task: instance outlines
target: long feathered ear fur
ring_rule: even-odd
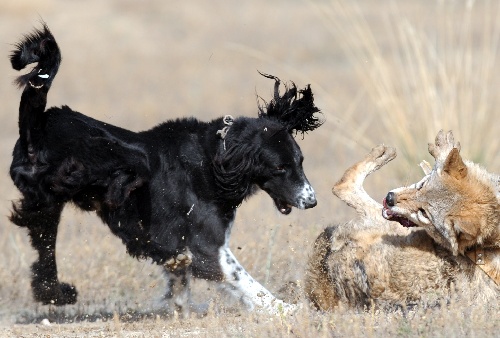
[[[252,143],[242,141],[236,137],[228,137],[227,150],[221,147],[217,153],[213,163],[214,175],[219,197],[226,201],[233,201],[237,204],[241,203],[243,199],[252,194],[251,178],[257,168],[255,162],[256,154],[258,153],[259,147]]]
[[[274,97],[269,103],[260,98],[264,103],[264,106],[259,105],[259,117],[274,119],[280,122],[286,128],[289,133],[297,132],[306,133],[315,129],[322,125],[324,121],[314,114],[321,113],[320,109],[315,106],[313,95],[310,85],[301,90],[297,90],[297,88],[293,82],[290,88],[285,84],[285,93],[281,96],[279,89],[281,81],[278,77],[258,72],[263,76],[275,80],[274,93]]]

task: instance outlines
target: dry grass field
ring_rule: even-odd
[[[382,142],[397,147],[400,156],[367,181],[367,191],[380,201],[389,189],[414,181],[421,176],[417,163],[429,157],[426,146],[439,129],[452,129],[462,144],[463,156],[484,164],[491,171],[500,172],[498,110],[500,103],[499,57],[500,7],[496,1],[428,0],[234,1],[165,1],[101,0],[73,1],[51,0],[1,0],[0,5],[0,100],[0,187],[0,336],[30,337],[255,337],[288,336],[304,337],[383,336],[420,337],[494,337],[500,332],[500,315],[477,308],[462,308],[454,302],[439,309],[417,310],[405,315],[372,311],[357,313],[343,308],[330,315],[311,311],[300,292],[306,261],[314,239],[326,225],[347,221],[354,213],[331,194],[331,187],[349,165],[363,156],[372,147]],[[95,118],[134,130],[145,130],[166,119],[192,115],[207,120],[226,114],[257,116],[256,95],[270,98],[273,82],[258,75],[257,70],[291,80],[300,86],[310,83],[327,123],[298,141],[305,156],[305,171],[318,196],[318,207],[304,211],[294,210],[290,216],[279,216],[268,196],[261,192],[240,207],[232,235],[231,249],[250,273],[274,293],[297,299],[304,306],[295,316],[283,318],[235,311],[215,293],[213,285],[200,281],[194,283],[194,297],[201,301],[212,301],[211,312],[204,318],[166,318],[154,302],[163,294],[164,284],[159,267],[128,257],[123,246],[94,215],[84,214],[68,206],[63,215],[57,244],[60,279],[75,284],[79,291],[78,304],[57,308],[33,303],[29,285],[30,265],[35,258],[24,229],[17,228],[8,221],[9,207],[19,195],[8,175],[12,149],[17,137],[17,116],[20,93],[11,83],[16,74],[7,60],[13,44],[42,18],[48,23],[63,53],[63,63],[49,95],[49,105],[67,105]],[[298,294],[283,290],[292,281]],[[46,318],[52,325],[42,325]]]

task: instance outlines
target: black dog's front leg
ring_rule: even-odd
[[[15,224],[28,228],[29,234],[33,248],[37,251],[39,256],[37,261],[32,266],[32,280],[31,284],[35,300],[44,304],[52,304],[57,305],[74,304],[77,299],[77,292],[74,286],[66,283],[59,282],[57,275],[57,269],[55,252],[56,248],[56,242],[59,219],[62,211],[62,204],[56,204],[49,208],[30,208],[26,200],[22,200],[19,208],[15,206],[11,219]]]

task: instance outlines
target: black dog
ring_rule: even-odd
[[[21,200],[13,204],[12,222],[27,229],[39,257],[32,267],[32,287],[35,299],[45,304],[63,305],[76,303],[77,293],[73,286],[58,281],[55,254],[57,230],[61,212],[66,202],[72,202],[83,210],[94,211],[124,243],[131,256],[150,259],[164,267],[168,279],[166,299],[171,309],[176,307],[186,313],[190,306],[189,276],[221,282],[252,309],[256,305],[273,313],[293,307],[275,298],[241,267],[229,249],[228,242],[237,207],[259,188],[269,193],[280,213],[289,214],[292,207],[304,209],[316,206],[315,194],[302,169],[303,156],[293,137],[294,133],[314,130],[323,123],[314,115],[320,111],[315,107],[310,86],[298,92],[294,84],[281,97],[279,93],[280,79],[266,75],[275,80],[275,97],[259,109],[259,118],[220,118],[207,123],[191,118],[165,122],[147,131],[137,133],[106,124],[74,111],[67,107],[45,109],[47,94],[60,65],[61,57],[58,45],[45,23],[44,28],[24,37],[10,56],[13,69],[20,70],[32,63],[38,63],[31,71],[16,80],[23,89],[19,111],[19,138],[14,149],[10,175],[22,194]]]

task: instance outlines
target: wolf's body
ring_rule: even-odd
[[[363,308],[373,305],[384,308],[392,308],[416,303],[432,305],[443,300],[458,298],[466,301],[498,303],[500,298],[500,286],[467,256],[456,252],[429,234],[429,229],[404,227],[400,224],[413,226],[404,213],[394,214],[392,220],[400,220],[401,224],[387,220],[382,214],[383,206],[371,198],[362,187],[363,179],[396,157],[395,149],[384,146],[377,146],[364,159],[348,169],[333,189],[333,193],[357,211],[359,216],[346,224],[329,227],[317,238],[309,263],[305,287],[307,296],[318,309],[331,310],[342,303],[352,307]],[[458,201],[460,196],[445,196],[439,192],[443,189],[437,182],[442,182],[442,157],[447,158],[451,149],[441,149],[435,168],[421,181],[409,187],[396,189],[400,194],[407,193],[408,200],[425,186],[429,194],[437,197],[432,201],[445,207],[452,205],[449,200]],[[490,190],[494,194],[497,190],[494,177],[468,161],[469,174],[477,189]],[[498,223],[492,225],[479,222],[486,207],[475,197],[468,200],[469,220],[498,230]],[[496,260],[498,269],[500,260],[497,240],[495,253],[492,249],[488,259]],[[487,200],[491,204],[489,210],[498,210],[497,198]],[[432,217],[436,209],[426,211]],[[404,200],[400,198],[402,211]],[[489,217],[490,222],[496,218]]]

